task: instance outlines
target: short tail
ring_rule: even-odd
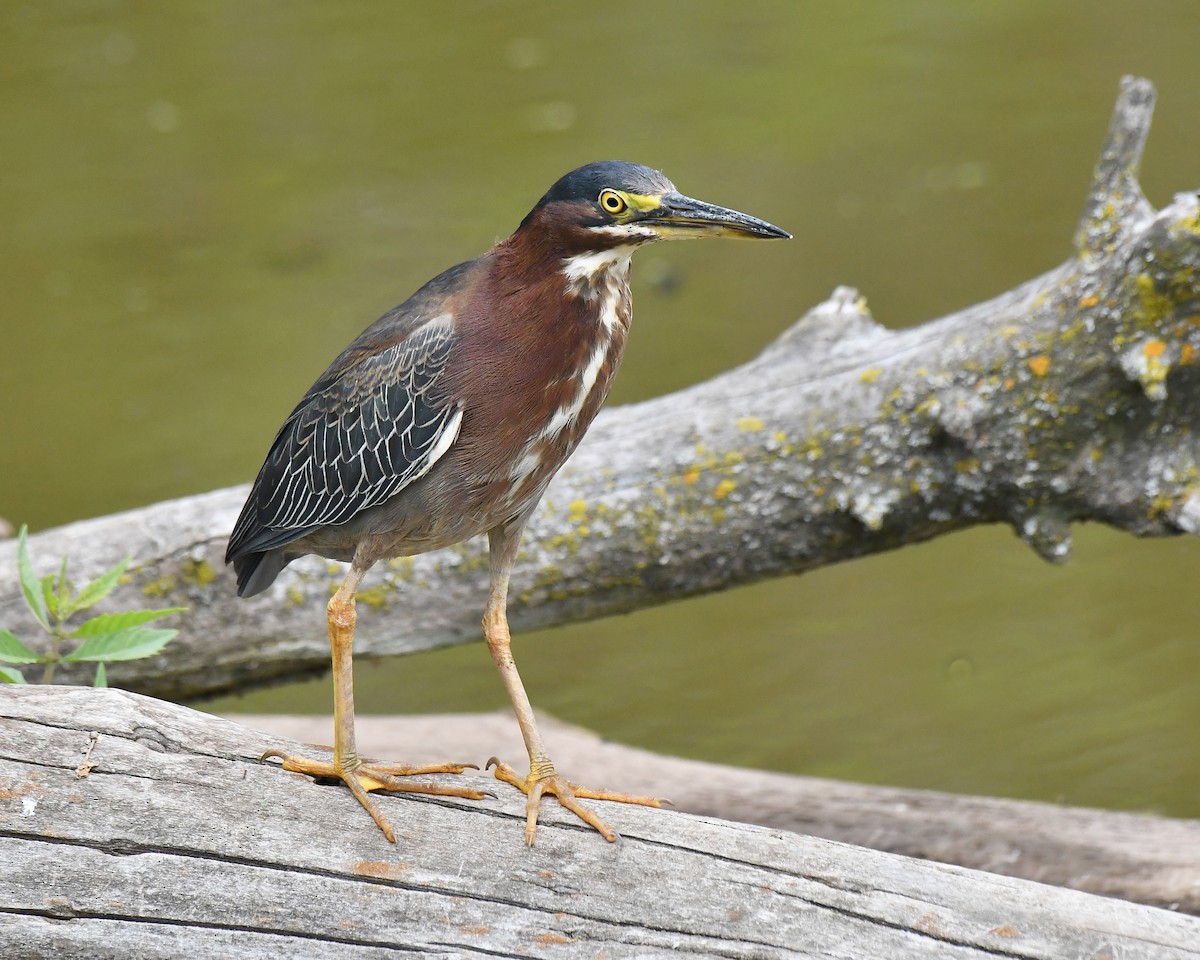
[[[262,552],[252,552],[236,557],[233,562],[237,578],[237,592],[239,597],[252,597],[268,589],[286,565],[301,554],[288,554],[281,550],[269,550]]]

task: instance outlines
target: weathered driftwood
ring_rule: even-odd
[[[610,784],[633,793],[666,796],[682,812],[773,827],[852,844],[1107,895],[1200,915],[1200,822],[1041,803],[858,784],[738,768],[665,756],[607,741],[587,731],[543,716],[539,722],[559,766],[583,784]],[[368,756],[401,756],[406,762],[439,762],[449,758],[522,757],[524,747],[510,711],[482,714],[403,717],[358,716],[356,727],[358,746]],[[242,716],[231,717],[246,726],[294,740],[323,743],[331,739],[332,719],[324,716]]]
[[[693,389],[604,413],[551,489],[530,530],[513,579],[512,618],[517,628],[606,614],[815,566],[928,538],[975,523],[1008,522],[1044,557],[1061,560],[1069,550],[1069,522],[1091,518],[1143,536],[1195,532],[1200,525],[1200,364],[1200,198],[1185,193],[1156,213],[1143,198],[1135,175],[1152,114],[1153,89],[1146,80],[1125,80],[1070,261],[999,298],[912,330],[890,331],[872,320],[858,294],[843,288],[797,323],[754,361]],[[181,635],[160,658],[113,667],[113,683],[174,699],[218,692],[324,670],[328,661],[322,609],[341,570],[316,558],[296,563],[263,598],[238,603],[221,556],[246,489],[242,486],[69,526],[33,537],[32,550],[48,565],[66,553],[81,577],[132,554],[138,566],[110,603],[113,609],[165,604],[189,606]],[[360,595],[357,652],[376,657],[476,638],[485,588],[485,549],[474,544],[378,567]],[[37,635],[20,600],[11,551],[0,551],[0,622],[24,636]]]
[[[9,958],[381,957],[417,953],[441,956],[656,957],[660,956],[902,958],[1137,958],[1167,960],[1200,957],[1200,919],[1150,907],[777,831],[662,811],[619,807],[605,812],[624,836],[611,846],[548,804],[534,850],[522,842],[523,798],[511,789],[481,803],[409,796],[381,800],[398,829],[398,844],[389,845],[344,788],[324,787],[255,759],[266,746],[298,747],[222,720],[134,694],[84,688],[32,687],[0,691],[0,953]]]

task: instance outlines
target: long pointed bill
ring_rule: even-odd
[[[737,211],[705,202],[676,193],[668,193],[661,198],[661,204],[657,210],[648,211],[636,221],[639,226],[650,227],[659,238],[723,237],[769,239],[790,239],[791,234],[767,222]]]

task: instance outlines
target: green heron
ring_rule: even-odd
[[[525,842],[534,843],[540,798],[548,793],[611,841],[617,836],[579,797],[658,806],[659,800],[579,787],[558,775],[550,759],[512,656],[506,610],[508,585],[522,531],[555,473],[573,452],[607,396],[622,357],[631,318],[630,259],[637,246],[660,239],[714,236],[786,239],[790,234],[759,219],[681,195],[663,174],[632,162],[598,162],[568,173],[549,189],[512,235],[478,258],[446,270],[369,327],[341,353],[302,398],[277,434],[229,540],[226,561],[235,565],[239,597],[264,592],[289,562],[308,553],[350,563],[349,571],[327,606],[334,684],[335,736],[332,762],[273,752],[286,769],[344,781],[392,843],[395,832],[368,793],[376,789],[482,798],[482,791],[398,779],[428,773],[460,773],[469,765],[450,763],[419,768],[361,758],[355,747],[352,669],[356,590],[375,561],[437,550],[483,533],[489,536],[490,588],[483,621],[483,635],[511,700],[530,759],[526,777],[492,757],[496,776],[527,794]]]

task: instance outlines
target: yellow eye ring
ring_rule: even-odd
[[[601,207],[605,212],[611,215],[618,215],[625,212],[628,208],[627,202],[620,194],[613,190],[609,189],[604,189],[600,194],[598,199]]]

